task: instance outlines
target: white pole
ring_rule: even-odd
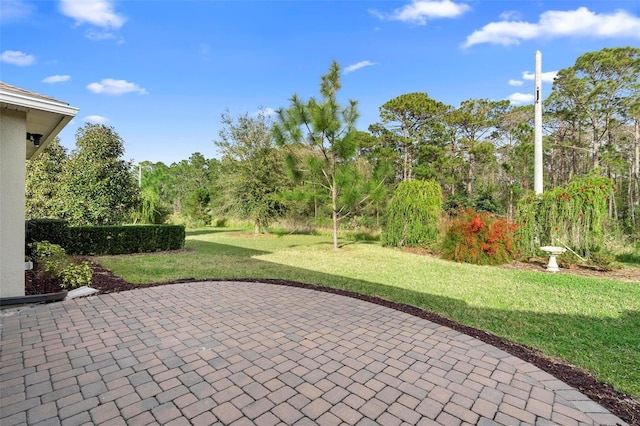
[[[542,194],[543,190],[543,159],[542,136],[542,104],[541,81],[541,52],[536,50],[535,59],[535,95],[534,130],[534,192],[537,194]]]

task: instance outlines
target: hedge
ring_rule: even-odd
[[[68,224],[66,221],[59,219],[36,219],[25,221],[25,253],[32,258],[32,243],[47,241],[51,243],[66,247],[69,240],[69,229]]]
[[[181,225],[136,225],[114,226],[91,226],[69,227],[64,221],[42,220],[33,220],[27,222],[27,243],[46,241],[61,245],[69,254],[86,255],[110,255],[173,250],[183,248],[185,240],[185,227]]]

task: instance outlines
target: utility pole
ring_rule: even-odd
[[[542,104],[541,81],[541,52],[538,50],[535,55],[535,99],[534,122],[534,192],[537,194],[543,194],[543,158],[542,135]]]

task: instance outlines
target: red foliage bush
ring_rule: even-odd
[[[489,213],[482,213],[476,212],[472,208],[460,209],[447,230],[441,246],[443,259],[482,265],[496,265],[511,262],[516,256],[516,247],[514,241],[514,236],[517,226],[509,221],[496,217]]]

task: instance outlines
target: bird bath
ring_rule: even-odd
[[[566,250],[564,247],[550,246],[544,246],[539,249],[549,254],[549,262],[547,266],[546,270],[550,272],[555,272],[560,271],[556,260],[556,256],[563,254]]]

